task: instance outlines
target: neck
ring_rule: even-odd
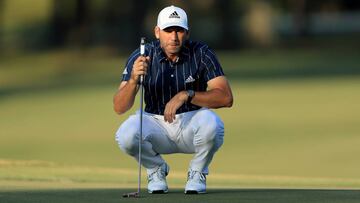
[[[171,55],[167,55],[167,57],[170,61],[175,62],[178,58],[179,56],[176,54],[169,54]]]

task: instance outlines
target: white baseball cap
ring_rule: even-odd
[[[187,16],[184,10],[178,7],[176,7],[172,5],[173,6],[166,7],[160,11],[157,21],[157,26],[162,30],[168,27],[174,26],[178,26],[188,30],[188,23]]]

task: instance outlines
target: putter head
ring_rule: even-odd
[[[123,198],[139,198],[140,196],[138,192],[133,192],[131,193],[127,193],[123,194]]]

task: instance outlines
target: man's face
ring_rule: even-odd
[[[184,42],[188,39],[188,31],[183,28],[177,26],[174,26],[166,28],[162,31],[159,27],[155,27],[155,32],[156,38],[160,40],[160,44],[167,56],[171,56],[178,55]]]

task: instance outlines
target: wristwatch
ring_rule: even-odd
[[[195,96],[195,91],[191,90],[187,90],[186,93],[187,91],[188,98],[187,102],[190,103],[191,103],[192,98]]]

